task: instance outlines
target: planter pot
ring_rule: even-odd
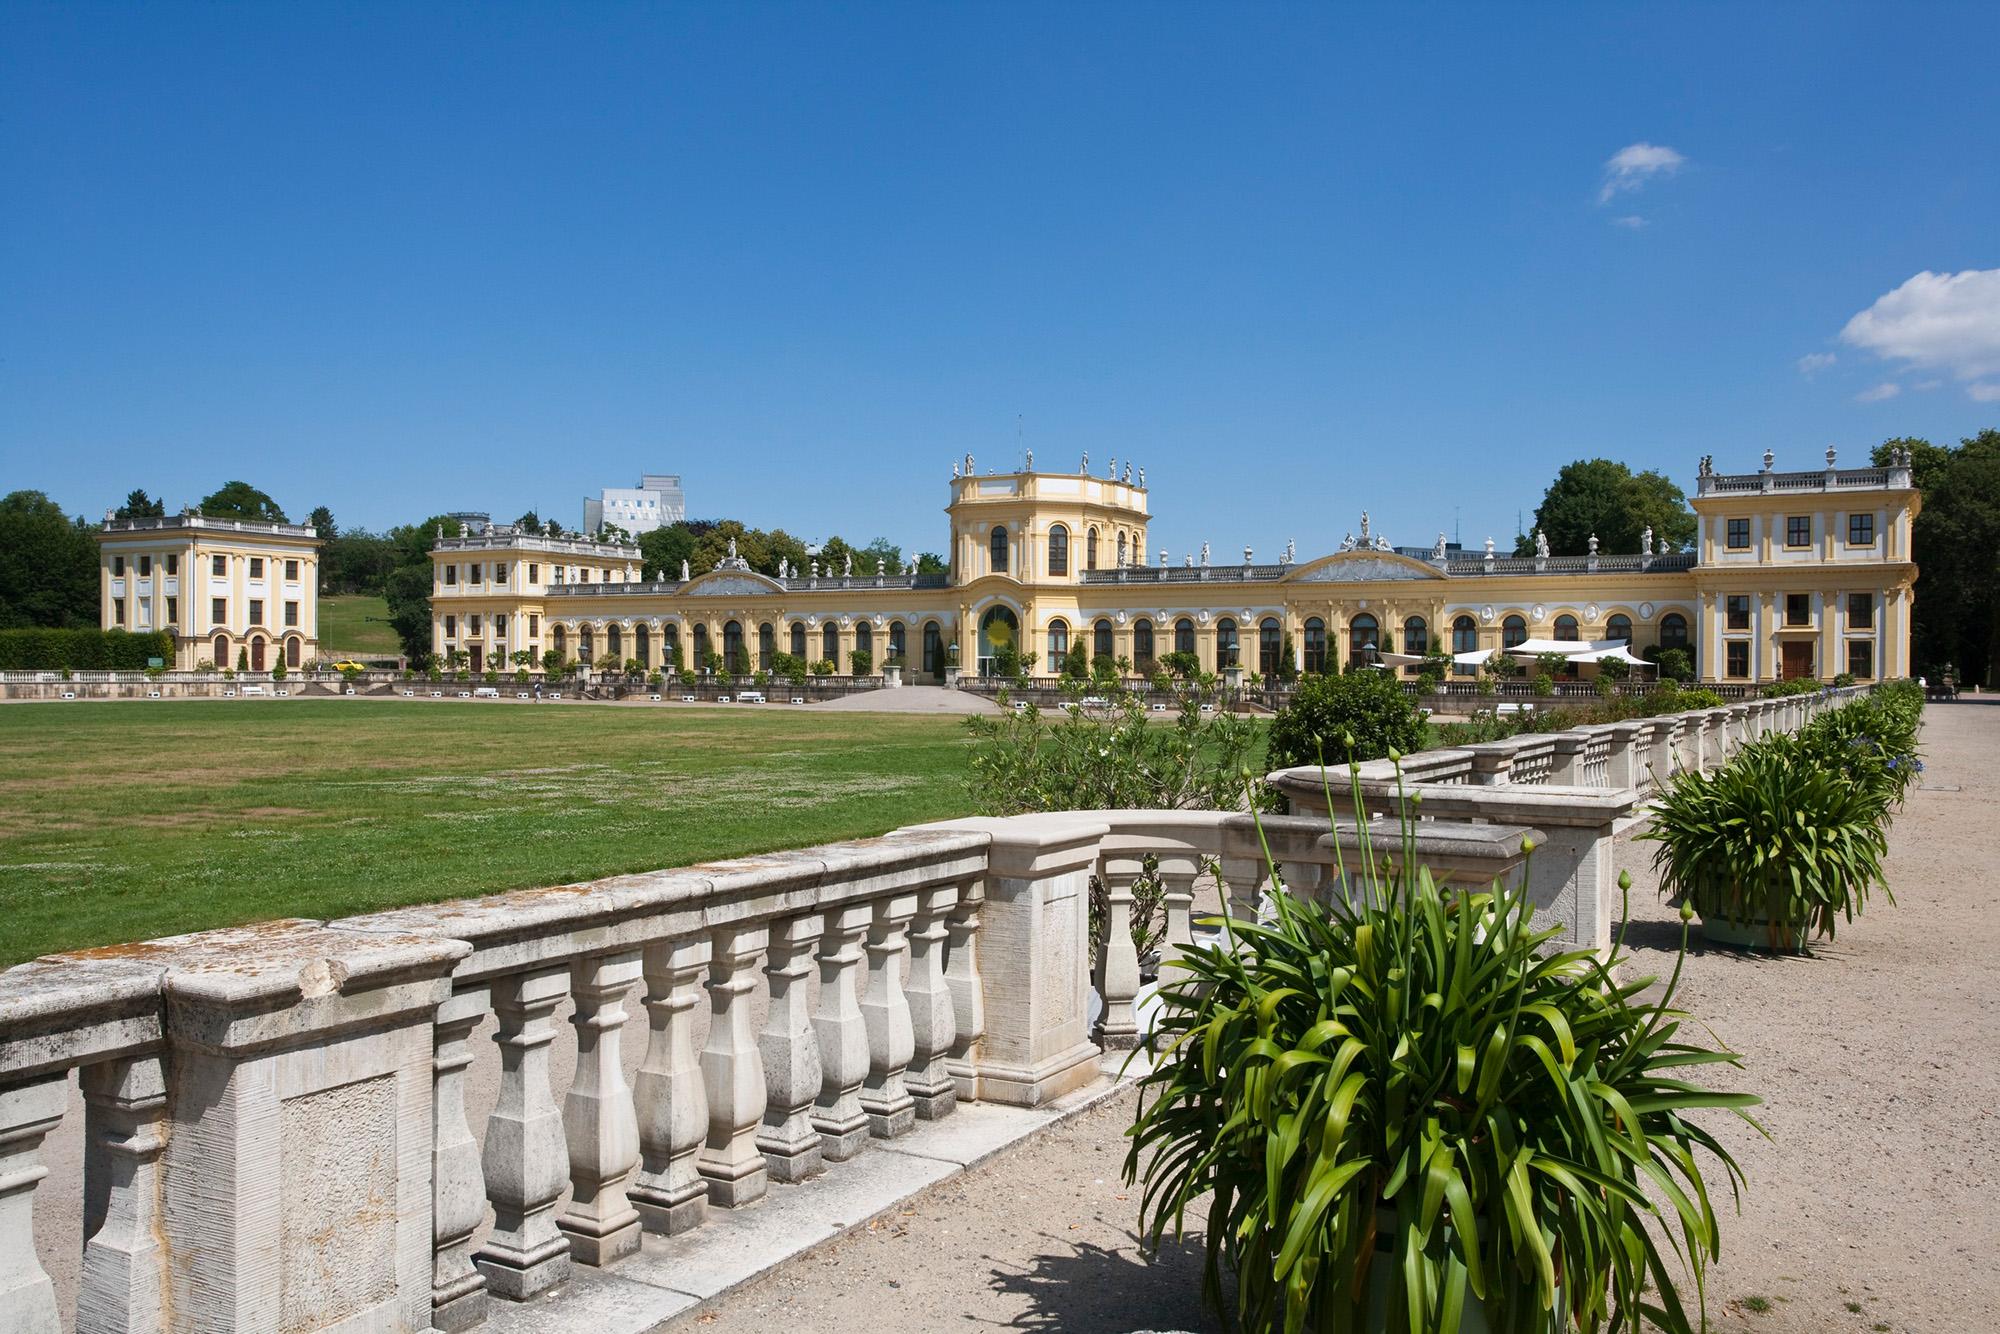
[[[1794,954],[1805,952],[1809,933],[1809,926],[1805,924],[1795,926],[1788,939],[1780,937],[1780,943],[1774,945],[1769,919],[1761,916],[1744,915],[1733,920],[1725,911],[1705,912],[1696,904],[1703,938],[1712,943],[1743,949],[1752,949]]]

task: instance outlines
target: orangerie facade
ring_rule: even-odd
[[[1504,649],[1530,639],[1627,641],[1633,649],[1686,647],[1703,681],[1749,683],[1851,672],[1859,681],[1911,675],[1912,521],[1921,503],[1905,457],[1886,468],[1835,468],[1831,449],[1823,470],[1762,471],[1724,476],[1703,459],[1693,498],[1700,531],[1694,550],[1521,558],[1448,551],[1442,538],[1424,555],[1401,554],[1363,525],[1331,554],[1308,560],[1234,561],[1148,559],[1149,494],[1143,479],[1033,470],[974,475],[970,455],[951,480],[949,573],[858,576],[834,569],[756,573],[739,560],[691,578],[644,582],[638,550],[630,545],[529,536],[500,526],[480,535],[439,540],[434,551],[433,648],[464,653],[473,669],[510,668],[522,652],[538,665],[547,649],[582,663],[701,664],[714,652],[739,674],[770,667],[777,653],[833,662],[845,673],[858,649],[879,665],[900,660],[912,681],[943,680],[951,667],[988,675],[1004,645],[1037,655],[1035,675],[1052,675],[1079,637],[1089,656],[1125,657],[1140,674],[1167,652],[1194,652],[1205,669],[1274,672],[1287,652],[1302,671],[1334,670],[1368,647],[1420,655],[1435,643],[1455,654]]]

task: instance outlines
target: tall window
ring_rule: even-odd
[[[838,671],[839,650],[838,629],[834,622],[828,621],[822,626],[822,660],[835,663]]]
[[[254,580],[264,578],[264,559],[260,557],[250,557],[249,577]]]
[[[457,565],[448,563],[444,568],[444,584],[449,587],[457,585]]]
[[[994,525],[989,535],[989,544],[991,573],[1007,573],[1009,568],[1007,531],[1004,526]]]
[[[1094,527],[1087,530],[1086,541],[1086,570],[1094,570],[1098,569],[1098,532]]]
[[[1134,650],[1134,668],[1142,675],[1150,675],[1153,670],[1155,658],[1154,627],[1149,619],[1141,619],[1135,622],[1133,634]]]
[[[1191,654],[1195,652],[1195,629],[1192,620],[1184,617],[1177,620],[1174,627],[1174,652],[1178,654]]]
[[[1850,593],[1848,597],[1848,618],[1849,628],[1855,630],[1868,630],[1874,628],[1874,595],[1870,593]]]
[[[1726,547],[1732,550],[1747,550],[1750,546],[1750,520],[1746,518],[1731,518],[1726,521]]]
[[[873,657],[872,626],[865,620],[857,622],[855,629],[855,652],[868,654]]]
[[[1786,546],[1795,548],[1811,546],[1811,517],[1804,515],[1786,517]]]
[[[1745,639],[1728,640],[1725,645],[1725,673],[1728,677],[1738,679],[1747,678],[1750,673],[1750,643]]]
[[[264,615],[264,604],[262,599],[252,599],[249,603],[249,625],[259,625],[263,623]]]
[[[772,670],[776,651],[775,647],[776,639],[774,624],[765,621],[759,628],[759,636],[758,665],[760,670],[768,671]]]
[[[1452,630],[1452,649],[1454,654],[1474,652],[1478,647],[1476,623],[1470,615],[1460,615],[1454,619]]]
[[[670,666],[681,658],[680,637],[680,626],[670,622],[662,628],[663,647],[662,651],[663,665]]]
[[[212,647],[214,665],[219,668],[224,668],[232,666],[228,658],[228,650],[229,642],[226,635],[217,635],[214,639]]]
[[[121,577],[125,575],[126,564],[124,555],[113,555],[112,560],[112,573],[114,577]]]
[[[1047,659],[1045,666],[1050,672],[1060,672],[1063,666],[1063,659],[1068,651],[1069,644],[1067,623],[1062,618],[1050,621],[1047,631]]]
[[[227,622],[227,598],[216,597],[211,599],[211,614],[210,618],[213,623],[220,624]]]
[[[1851,545],[1873,545],[1875,538],[1875,516],[1871,513],[1853,513],[1848,516],[1848,531],[1847,542]]]
[[[150,577],[152,573],[152,558],[148,555],[140,555],[138,559],[138,575],[142,578]]]
[[[1563,614],[1556,619],[1554,627],[1554,638],[1559,641],[1574,642],[1579,641],[1579,625],[1575,615]]]
[[[444,618],[444,632],[447,639],[455,639],[457,632],[457,619],[455,615],[447,614]]]
[[[211,559],[211,573],[213,577],[224,577],[227,573],[227,557],[222,555],[213,555]]]
[[[934,677],[942,673],[944,665],[944,653],[940,628],[934,620],[925,623],[923,630],[923,672]]]
[[[178,577],[178,554],[168,554],[165,558],[165,574],[169,577]]]
[[[1426,618],[1419,616],[1412,616],[1405,619],[1403,631],[1403,653],[1421,656],[1429,652],[1429,633]]]
[[[807,634],[805,626],[801,623],[796,622],[791,626],[790,635],[790,653],[793,657],[803,659],[807,656]]]
[[[1048,538],[1048,574],[1052,576],[1066,576],[1068,572],[1068,532],[1065,526],[1058,524],[1051,528]]]
[[[1217,622],[1216,637],[1216,670],[1240,665],[1240,647],[1236,622],[1231,618],[1224,617]]]
[[[1370,650],[1380,650],[1379,624],[1373,614],[1361,613],[1350,620],[1350,662],[1365,662],[1370,660]]]
[[[587,665],[593,663],[595,655],[594,633],[589,624],[579,627],[578,638],[578,660],[582,663]]]
[[[1279,623],[1275,618],[1266,618],[1259,623],[1258,631],[1259,641],[1259,672],[1267,678],[1275,678],[1280,671],[1280,657],[1282,641]]]
[[[1093,658],[1115,658],[1115,645],[1113,628],[1110,620],[1098,619],[1093,628]]]
[[[641,622],[634,628],[634,656],[644,670],[650,670],[652,666],[651,640],[650,627]],[[501,629],[500,618],[496,617],[496,631]]]
[[[621,666],[625,658],[622,628],[614,622],[606,627],[606,651],[613,666]],[[473,617],[471,631],[475,636],[478,632],[477,618]]]
[[[1873,641],[1866,639],[1854,639],[1847,642],[1847,670],[1858,680],[1872,679],[1874,675],[1873,657]]]
[[[902,622],[896,621],[890,624],[888,631],[888,646],[887,653],[889,658],[900,662],[906,660],[906,647],[905,628]]]
[[[284,605],[284,623],[286,627],[295,628],[299,625],[299,603],[295,601],[286,601]]]
[[[1662,649],[1677,648],[1686,649],[1689,645],[1688,625],[1685,617],[1677,612],[1670,612],[1660,621],[1660,645]]]
[[[1728,630],[1749,630],[1751,626],[1751,598],[1747,595],[1728,595],[1725,602],[1725,625]]]
[[[1304,640],[1303,644],[1304,670],[1309,673],[1322,674],[1327,671],[1327,635],[1325,621],[1318,617],[1307,618],[1304,627]]]
[[[1526,641],[1527,635],[1527,626],[1524,618],[1517,614],[1504,618],[1502,640],[1503,648],[1513,648]]]
[[[743,628],[739,621],[730,620],[723,626],[723,652],[726,670],[734,675],[746,671]]]
[[[178,610],[178,598],[169,596],[166,600],[166,620],[168,625],[177,627],[179,623]]]
[[[286,638],[285,658],[288,667],[295,668],[301,666],[301,641],[297,636]]]
[[[691,650],[693,661],[691,665],[698,670],[706,670],[709,656],[712,650],[708,628],[705,624],[698,623],[693,626],[691,633]]]
[[[299,562],[293,558],[292,560],[286,560],[284,577],[287,582],[297,582],[299,578]]]
[[[1785,596],[1785,624],[1790,627],[1808,626],[1811,622],[1810,605],[1810,595],[1802,593],[1790,593]]]

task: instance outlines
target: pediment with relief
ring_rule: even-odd
[[[786,591],[783,585],[766,576],[749,571],[716,571],[695,579],[680,588],[677,593],[682,596],[726,596],[761,595]]]
[[[1395,581],[1411,581],[1447,578],[1443,571],[1419,561],[1392,553],[1372,551],[1351,553],[1339,553],[1302,566],[1287,578],[1286,582],[1311,583],[1353,583]]]

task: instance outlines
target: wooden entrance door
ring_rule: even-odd
[[[1790,680],[1813,675],[1813,644],[1809,641],[1787,641],[1782,644],[1781,680]]]
[[[483,645],[473,644],[470,650],[470,670],[475,674],[482,673],[484,669],[483,652]]]
[[[250,667],[252,671],[261,672],[266,671],[265,656],[265,642],[262,636],[254,637],[251,642]]]

